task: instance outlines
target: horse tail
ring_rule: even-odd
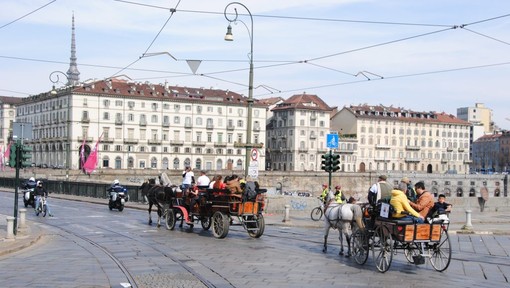
[[[358,227],[362,230],[364,229],[364,224],[362,220],[363,214],[362,210],[360,205],[353,204],[353,210],[352,208],[354,218]]]

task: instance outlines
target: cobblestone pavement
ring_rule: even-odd
[[[289,261],[303,261],[294,256],[302,249],[311,249],[306,245],[288,248],[273,255],[287,254],[286,258],[269,260],[253,255],[249,258],[234,256],[230,259],[223,257],[213,248],[231,244],[227,241],[216,241],[210,238],[207,245],[198,250],[187,250],[189,258],[200,259],[198,263],[183,257],[190,267],[208,274],[213,287],[261,287],[281,282],[278,286],[287,287],[333,286],[338,283],[337,276],[327,279],[309,277],[309,269],[323,269],[332,273],[349,273],[345,277],[368,277],[372,286],[384,287],[397,285],[407,287],[428,287],[416,282],[411,284],[397,280],[403,275],[424,280],[438,274],[428,269],[422,269],[396,262],[383,278],[394,277],[392,281],[384,280],[375,270],[373,262],[361,267],[349,263],[353,261],[340,262],[346,271],[337,271],[333,268],[315,266],[323,259],[330,262],[338,257],[338,250],[334,247],[325,255],[320,253],[309,259],[310,265],[301,262],[292,275],[299,275],[299,269],[304,269],[301,274],[307,276],[302,279],[284,277],[278,280],[282,275],[271,275],[271,273],[282,273],[281,269],[287,265]],[[453,262],[447,271],[448,275],[474,275],[486,281],[475,281],[471,279],[448,277],[449,283],[456,283],[455,287],[469,287],[476,284],[481,287],[490,287],[508,285],[510,270],[508,264],[508,237],[494,239],[491,235],[506,235],[510,224],[510,215],[506,212],[481,212],[473,209],[471,215],[472,229],[463,229],[466,223],[466,209],[458,209],[451,216],[450,234],[470,233],[471,237],[455,237]],[[53,232],[47,227],[28,221],[26,228],[20,229],[14,239],[6,239],[6,218],[8,213],[0,214],[0,261],[11,256],[29,259],[38,258],[36,267],[51,265],[58,267],[80,267],[80,269],[70,269],[57,277],[59,283],[28,283],[32,286],[45,287],[70,287],[66,283],[74,283],[73,287],[108,287],[103,283],[122,283],[124,279],[107,279],[110,269],[118,269],[112,261],[104,258],[103,263],[96,263],[88,258],[84,252],[62,249],[67,243],[72,242],[82,246],[88,245],[80,240],[67,238]],[[204,284],[184,270],[175,268],[175,261],[168,264],[166,268],[160,270],[148,269],[146,265],[134,264],[142,261],[142,254],[140,249],[129,248],[119,254],[133,255],[134,278],[141,287],[170,287],[160,283],[172,283],[171,287],[204,287]],[[247,247],[266,253],[270,246],[262,241],[281,241],[281,247],[285,247],[285,237],[295,237],[291,229],[309,229],[309,239],[314,242],[320,242],[322,221],[313,222],[306,211],[290,215],[290,221],[283,221],[283,214],[265,214],[266,225],[276,227],[279,234],[287,235],[279,240],[269,233],[259,240],[262,246],[255,246],[250,243],[245,234]],[[242,258],[242,264],[255,270],[253,277],[246,277],[243,273],[223,271],[223,277],[227,277],[231,283],[213,279],[218,276],[205,268],[220,265],[227,267],[236,267]],[[44,255],[37,256],[36,252],[27,255],[17,252],[31,246],[35,248],[44,246],[46,252],[52,254],[52,261],[58,262],[58,255],[65,255],[65,259],[76,259],[68,263],[48,263]],[[52,194],[52,198],[98,203],[106,205],[106,200],[64,195]],[[184,241],[200,243],[200,233],[180,233],[179,238],[184,237]],[[162,255],[155,255],[147,259],[147,254],[143,259],[161,268],[162,261],[156,260]],[[143,210],[148,209],[146,204],[128,202],[126,207]],[[7,287],[27,287],[27,283],[12,283],[5,277],[0,283],[11,283]],[[150,236],[165,237],[160,241],[168,241],[168,230]],[[331,232],[330,241],[331,245],[338,246],[336,237]],[[364,287],[348,281],[343,283],[347,287]],[[487,258],[486,263],[479,261],[485,254]],[[2,277],[11,275],[3,271]],[[59,217],[57,209],[52,210]],[[27,213],[31,213],[33,209],[28,209]],[[261,274],[265,280],[261,283]],[[16,274],[21,271],[11,271]],[[104,267],[100,271],[97,267]]]

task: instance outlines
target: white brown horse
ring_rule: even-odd
[[[343,239],[343,235],[345,235],[348,249],[346,257],[351,257],[351,247],[350,243],[351,239],[353,225],[355,225],[361,229],[364,229],[364,225],[362,219],[362,210],[360,206],[356,204],[348,204],[344,202],[343,204],[336,203],[334,195],[332,191],[329,191],[326,199],[328,204],[326,205],[324,214],[325,216],[324,221],[325,225],[324,232],[324,241],[323,252],[327,253],[327,240],[330,228],[337,229],[339,230],[340,249],[339,255],[344,255]]]

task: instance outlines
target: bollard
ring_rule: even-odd
[[[466,223],[462,228],[462,230],[472,230],[473,228],[471,221],[471,212],[473,211],[469,210],[467,210],[465,211],[466,215]]]
[[[284,220],[283,218],[282,222],[289,222],[290,220],[290,205],[286,204],[285,207],[285,211]]]
[[[9,239],[14,239],[14,232],[13,234],[14,228],[14,220],[15,218],[11,216],[7,216],[6,218],[7,222],[7,234],[6,238]]]
[[[19,214],[20,222],[19,227],[20,229],[25,228],[26,228],[26,211],[28,211],[24,208],[22,208],[19,210]]]

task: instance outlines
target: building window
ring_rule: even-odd
[[[104,112],[103,116],[103,120],[109,120],[109,113],[108,112]]]

